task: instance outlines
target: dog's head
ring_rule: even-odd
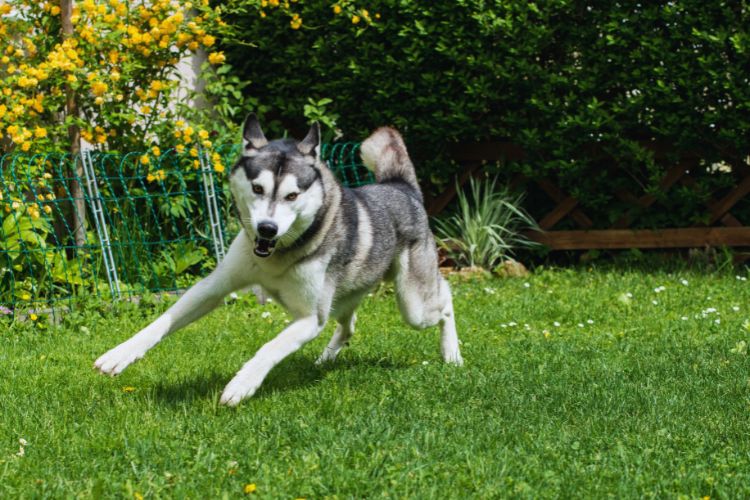
[[[243,150],[241,159],[233,166],[230,176],[230,185],[241,223],[248,235],[255,239],[254,253],[260,257],[269,257],[276,247],[285,247],[293,244],[314,221],[324,202],[324,189],[321,177],[321,168],[325,168],[320,161],[320,132],[318,123],[313,124],[307,136],[301,141],[290,139],[267,141],[256,116],[252,113],[245,121],[243,132]]]

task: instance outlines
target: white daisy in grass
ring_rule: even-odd
[[[261,317],[262,319],[266,319],[271,317],[271,312],[269,311],[264,311],[263,313],[262,311]]]
[[[688,280],[684,279],[682,279],[681,282],[682,285],[686,286],[690,285],[689,284]]]

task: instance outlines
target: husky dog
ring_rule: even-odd
[[[318,336],[331,316],[339,323],[330,341],[318,359],[318,363],[332,362],[354,332],[356,306],[383,279],[394,281],[400,311],[407,324],[420,329],[440,324],[442,356],[446,362],[462,365],[449,286],[438,272],[436,246],[428,222],[415,172],[402,138],[396,130],[386,127],[377,129],[361,146],[362,161],[374,173],[378,183],[353,189],[342,187],[320,157],[320,131],[316,123],[301,142],[290,139],[267,141],[254,114],[248,117],[243,128],[243,156],[231,169],[230,186],[243,228],[216,269],[186,292],[170,309],[134,336],[101,356],[93,365],[104,374],[117,375],[171,333],[191,323],[217,307],[228,293],[257,284],[287,309],[294,320],[240,369],[223,391],[220,402],[232,406],[253,395],[274,366]]]

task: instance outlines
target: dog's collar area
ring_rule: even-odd
[[[257,256],[265,258],[270,256],[273,252],[277,240],[257,237],[255,241],[255,245],[254,252]]]

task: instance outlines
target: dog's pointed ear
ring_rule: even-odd
[[[319,156],[320,152],[320,127],[318,122],[314,122],[311,127],[306,137],[297,145],[297,149],[302,153],[306,155],[310,155]]]
[[[243,150],[252,149],[258,149],[268,144],[268,142],[260,126],[257,116],[253,112],[247,116],[244,124],[243,133]]]

